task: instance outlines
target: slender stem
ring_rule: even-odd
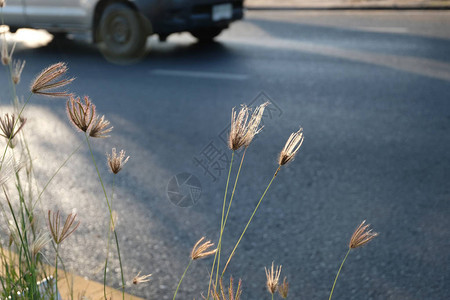
[[[173,297],[173,300],[175,300],[176,296],[182,281],[185,276],[187,271],[189,268],[193,260],[191,259],[184,272],[179,282]]]
[[[274,299],[274,293],[272,293],[272,300]]]
[[[229,257],[225,266],[222,272],[221,277],[222,278],[238,246],[242,239],[252,220],[262,201],[270,187],[272,183],[276,177],[281,167],[280,165],[275,172],[271,180],[265,190],[254,210],[242,233],[233,250]]]
[[[114,224],[110,202],[108,198],[106,190],[96,162],[93,154],[92,147],[91,147],[87,133],[85,131],[85,135],[88,146],[90,151],[91,157],[96,169],[98,177],[102,187],[107,204],[112,224]],[[125,300],[125,283],[123,271],[121,258],[119,245],[118,240],[118,238],[116,230],[114,230],[114,234],[118,256],[120,267],[122,283],[122,296],[123,300]]]
[[[111,223],[111,220],[110,222],[110,226],[108,230],[107,250],[106,255],[104,270],[104,294],[105,300],[107,300],[106,289],[107,269],[109,255],[110,247],[110,240],[111,230],[114,228],[115,231],[115,224]],[[111,197],[111,205],[113,200],[114,195],[115,179],[115,173],[113,176],[112,190]]]
[[[227,212],[224,220],[223,223],[220,236],[222,237],[226,224],[230,210],[231,206],[234,196],[237,184],[241,170],[245,156],[247,150],[247,146],[243,153],[236,178],[234,184],[234,185],[230,199],[228,206]],[[221,242],[218,256],[218,260],[216,274],[215,287],[217,287],[218,283],[219,272],[221,253],[222,244]]]
[[[56,249],[55,266],[55,284],[56,292],[55,296],[57,300],[58,298],[58,260],[59,248],[59,244],[56,245]]]
[[[59,172],[68,162],[71,158],[81,147],[83,143],[83,141],[66,159],[58,168],[55,172],[50,178],[45,185],[39,194],[33,206],[34,209],[35,205],[36,204],[37,204],[40,199],[42,195],[45,191],[54,178]]]
[[[31,260],[29,256],[29,252],[28,251],[25,243],[22,237],[22,236],[18,222],[11,204],[6,194],[6,191],[4,187],[3,186],[3,190],[7,199],[7,202],[16,227],[18,236],[19,236],[21,243],[22,247],[20,248],[23,248],[25,253],[25,258],[26,256],[28,266],[30,269],[31,271]]]
[[[207,300],[209,300],[210,291],[211,287],[212,279],[214,273],[214,269],[217,257],[221,250],[221,243],[223,231],[224,217],[225,213],[226,201],[227,194],[229,182],[230,177],[234,158],[235,151],[233,150],[229,168],[228,174],[225,191],[224,196],[222,213],[221,222],[221,227],[218,245],[218,251],[216,251],[213,262],[212,268],[211,270],[209,283],[208,287],[208,291]],[[219,262],[217,265],[219,266]]]
[[[351,248],[349,248],[341,264],[336,276],[330,293],[329,300],[331,300],[334,289],[338,278],[342,268],[351,250]]]

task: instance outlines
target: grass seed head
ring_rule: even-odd
[[[206,237],[202,237],[194,246],[191,252],[191,259],[194,260],[201,259],[209,256],[216,253],[217,249],[212,250],[208,250],[214,246],[214,244],[209,241],[202,243],[202,242],[205,238]]]
[[[3,65],[7,66],[11,64],[12,60],[12,56],[15,49],[16,43],[15,41],[12,47],[11,52],[9,52],[5,33],[3,33],[3,39],[1,49],[1,61]]]
[[[263,129],[259,127],[264,111],[265,107],[270,103],[266,102],[259,106],[255,109],[251,116],[250,115],[251,109],[244,105],[242,105],[241,109],[237,115],[234,107],[232,110],[231,121],[231,126],[228,139],[228,145],[231,150],[237,150],[243,147],[248,147],[252,141],[256,134],[257,134]]]
[[[295,156],[302,144],[304,139],[303,134],[303,128],[301,128],[296,132],[291,134],[284,147],[280,153],[279,158],[279,164],[280,166],[284,165],[293,160]]]
[[[266,267],[265,269],[266,277],[266,284],[268,291],[272,294],[276,293],[278,287],[279,279],[281,272],[282,265],[276,267],[276,269],[274,269],[274,262],[272,262],[271,270],[270,268],[269,271]]]
[[[69,119],[76,128],[86,133],[93,121],[96,114],[96,108],[94,104],[93,105],[88,96],[84,96],[84,104],[79,97],[75,98],[71,95],[66,104],[67,114]]]
[[[228,295],[226,295],[226,291],[227,291],[226,287],[224,287],[223,283],[222,278],[220,278],[219,283],[219,287],[217,288],[213,282],[213,289],[211,290],[211,294],[213,298],[213,300],[240,300],[240,298],[242,291],[242,282],[240,279],[235,293],[234,290],[233,283],[233,279],[234,278],[230,277],[230,284],[228,290]],[[206,299],[205,297],[202,298]]]
[[[105,120],[104,116],[100,117],[96,116],[93,121],[89,131],[89,135],[92,137],[97,138],[106,138],[111,136],[106,135],[112,131],[113,127],[109,127],[111,123],[107,120]]]
[[[71,78],[67,79],[62,77],[67,73],[68,69],[66,63],[59,62],[48,67],[41,72],[35,79],[32,84],[31,89],[32,93],[55,97],[67,97],[72,95],[66,91],[53,91],[54,89],[62,87],[67,85],[72,82],[75,78]]]
[[[13,149],[14,145],[12,143],[14,138],[21,129],[22,129],[26,122],[26,119],[21,117],[20,119],[17,119],[13,113],[10,117],[9,113],[5,114],[3,118],[0,118],[0,136],[2,136],[7,139],[10,143],[10,145]]]
[[[365,219],[356,229],[351,238],[349,244],[349,248],[354,249],[360,247],[366,244],[376,237],[379,234],[375,232],[372,232],[372,229],[368,230],[370,224],[365,225]]]
[[[289,284],[286,277],[285,276],[283,282],[280,286],[279,284],[278,291],[280,296],[284,299],[286,299],[288,294],[289,288]]]
[[[123,167],[127,162],[129,160],[129,156],[125,157],[126,155],[124,150],[121,150],[117,155],[116,148],[112,148],[112,151],[111,156],[108,152],[107,155],[107,159],[108,165],[112,173],[116,174],[120,172]]]
[[[81,222],[75,222],[77,215],[72,213],[68,215],[66,219],[62,228],[60,227],[61,222],[61,218],[59,209],[57,212],[51,212],[49,209],[48,214],[48,224],[50,231],[52,237],[55,243],[59,245],[77,229]]]
[[[31,251],[34,257],[52,240],[52,237],[49,236],[48,233],[40,233],[33,242],[31,246]]]
[[[144,275],[140,276],[140,272],[133,278],[133,284],[136,285],[147,282],[151,281],[150,280],[150,276],[151,278],[152,274]]]
[[[14,60],[13,63],[12,68],[12,72],[11,77],[14,84],[17,85],[20,81],[22,72],[24,68],[26,62],[24,61],[18,60]]]

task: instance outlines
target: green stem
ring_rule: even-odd
[[[274,299],[274,293],[272,293],[272,300]]]
[[[109,255],[110,247],[110,241],[111,229],[114,228],[115,228],[115,224],[111,223],[111,221],[110,220],[110,225],[108,231],[107,250],[105,262],[104,273],[104,294],[105,300],[107,300],[106,289],[107,269]],[[111,205],[113,200],[114,195],[115,179],[115,173],[113,176],[112,190],[111,197]]]
[[[112,224],[114,224],[111,205],[109,200],[107,194],[102,178],[99,171],[98,166],[94,157],[87,133],[85,131],[85,135],[88,146],[90,151],[91,157],[96,169],[98,177],[102,187],[107,204]],[[122,296],[123,300],[125,300],[125,283],[123,271],[119,245],[118,240],[118,238],[116,230],[114,230],[114,234],[118,256],[120,267],[122,283]]]
[[[230,177],[234,158],[235,151],[233,150],[231,159],[229,169],[226,185],[224,196],[222,213],[221,222],[220,236],[219,237],[218,247],[214,257],[212,268],[211,270],[209,283],[208,290],[207,300],[209,300],[210,291],[211,287],[212,279],[214,273],[214,269],[217,257],[221,250],[221,243],[223,231],[224,217],[225,213],[226,201],[227,194],[229,182]],[[218,265],[219,267],[219,262]]]
[[[351,250],[351,248],[350,247],[346,254],[341,264],[336,276],[330,293],[329,300],[331,300],[334,289],[338,278],[342,268]]]
[[[58,262],[59,248],[59,244],[56,245],[56,249],[55,266],[55,285],[56,291],[55,296],[57,300],[58,298]]]
[[[275,172],[271,180],[265,190],[254,210],[242,233],[231,254],[230,255],[224,268],[221,275],[221,278],[223,278],[225,272],[237,248],[242,239],[252,220],[262,201],[270,187],[272,183],[276,177],[281,167],[280,165]]]
[[[228,206],[227,212],[225,218],[223,222],[223,227],[222,225],[220,237],[222,237],[224,231],[232,203],[234,196],[237,184],[241,170],[245,156],[247,150],[247,146],[243,153],[236,178],[234,184],[234,185],[230,199]],[[220,247],[219,250],[217,267],[216,274],[215,286],[216,288],[218,284],[219,270],[220,265],[221,251],[222,243],[220,243]]]
[[[192,259],[191,259],[184,272],[179,282],[173,297],[173,300],[175,300],[176,296],[182,281],[183,281],[184,277],[185,277],[186,273],[190,266],[193,261]]]

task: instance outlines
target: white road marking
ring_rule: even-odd
[[[242,74],[223,73],[215,72],[192,71],[178,70],[156,69],[151,71],[151,74],[155,75],[170,76],[186,77],[199,78],[219,79],[234,80],[244,80],[248,79],[248,75]]]

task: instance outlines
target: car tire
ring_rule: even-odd
[[[191,33],[194,37],[198,39],[199,42],[210,42],[214,40],[214,38],[218,36],[223,30],[223,28],[217,27],[213,27],[211,28],[206,28],[193,31],[191,31]]]
[[[119,3],[114,3],[107,6],[103,12],[100,19],[97,30],[98,36],[98,41],[102,42],[100,48],[103,53],[108,56],[125,58],[138,56],[144,52],[147,38],[147,34],[140,16],[137,12],[125,4]]]

